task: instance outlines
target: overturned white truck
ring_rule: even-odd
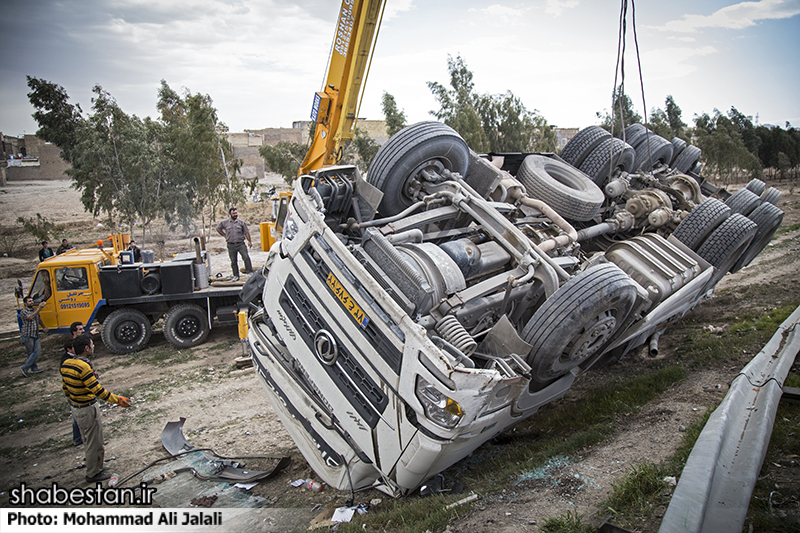
[[[439,122],[423,122],[402,129],[380,149],[364,181],[353,166],[331,167],[297,179],[284,223],[283,239],[272,247],[264,270],[244,287],[243,300],[250,305],[248,342],[252,359],[273,406],[310,465],[328,485],[344,491],[372,486],[392,495],[403,495],[566,392],[580,373],[620,358],[690,310],[727,272],[744,266],[765,246],[783,218],[774,192],[758,180],[724,202],[708,196],[718,192],[697,175],[699,150],[652,136],[640,126],[626,130],[627,143],[596,127],[583,130],[564,148],[563,159],[552,154],[474,154],[455,131]],[[680,152],[690,151],[680,162],[683,171],[671,167]]]

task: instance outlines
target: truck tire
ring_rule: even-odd
[[[605,199],[604,193],[584,173],[573,167],[558,160],[545,156],[533,154],[525,157],[516,177],[525,187],[530,196],[545,202],[564,218],[579,221],[587,221],[592,219],[599,210]]]
[[[780,225],[784,216],[784,212],[771,203],[765,202],[758,206],[748,217],[751,220],[757,225],[757,230],[753,239],[748,247],[730,270],[732,274],[746,266],[765,248]]]
[[[590,268],[573,277],[539,307],[523,329],[522,334],[524,340],[533,346],[527,360],[535,377],[543,382],[559,377],[598,354],[628,317],[636,301],[637,291],[635,282],[617,266],[611,263],[605,263]]]
[[[612,136],[609,132],[598,126],[590,126],[578,132],[566,145],[560,155],[563,160],[575,167],[579,168],[588,155],[604,140]]]
[[[197,305],[182,303],[171,308],[166,314],[163,329],[165,337],[172,345],[178,348],[189,348],[201,344],[207,339],[210,330],[206,311]]]
[[[739,213],[745,216],[749,216],[761,202],[760,197],[756,195],[748,189],[741,189],[725,200],[725,204],[730,207],[730,208],[733,213]]]
[[[624,140],[635,149],[641,141],[645,138],[645,134],[648,130],[643,124],[635,123],[628,126],[624,129]]]
[[[117,354],[129,354],[143,349],[148,343],[152,333],[150,320],[141,312],[135,309],[118,309],[110,314],[103,322],[101,335],[103,342],[108,349]]]
[[[766,184],[761,180],[757,178],[753,178],[747,185],[746,188],[758,196],[762,195],[766,188]]]
[[[443,123],[435,122],[421,122],[402,129],[388,140],[379,150],[371,162],[367,176],[368,182],[382,191],[384,195],[379,207],[380,216],[391,216],[401,212],[414,203],[414,184],[420,172],[427,169],[437,172],[448,170],[465,176],[469,162],[469,150],[466,143],[456,131]]]
[[[761,198],[762,202],[770,203],[777,206],[778,202],[779,202],[782,195],[781,191],[773,187],[769,187],[762,193]]]
[[[594,183],[601,187],[604,185],[610,174],[619,169],[625,172],[629,172],[633,169],[635,154],[634,149],[628,144],[619,139],[609,137],[601,142],[583,162],[578,168],[590,177]],[[612,157],[614,162],[613,166],[609,163]],[[612,152],[612,143],[613,145],[613,155]]]
[[[699,255],[714,267],[714,272],[705,290],[709,290],[714,287],[734,265],[743,254],[751,242],[757,230],[757,225],[746,217],[738,213],[734,213],[720,224],[697,251]]]
[[[714,198],[708,198],[689,213],[689,214],[677,227],[673,234],[674,237],[694,251],[698,249],[710,234],[726,219],[731,215],[731,209],[722,202]]]
[[[684,174],[694,170],[695,165],[699,160],[702,152],[699,148],[693,145],[687,145],[673,160],[671,164],[672,168]],[[696,172],[700,172],[698,168]]]
[[[678,137],[673,137],[671,141],[673,148],[673,154],[670,162],[670,166],[673,167],[673,163],[677,158],[680,153],[686,148],[687,144],[684,140]]]
[[[661,165],[668,165],[672,159],[673,149],[672,143],[664,138],[649,132],[642,139],[636,149],[635,155],[634,170],[640,169],[646,172]]]

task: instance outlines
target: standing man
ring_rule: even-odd
[[[244,261],[245,268],[244,273],[248,274],[252,272],[252,266],[248,251],[248,247],[252,247],[252,243],[248,228],[244,221],[238,219],[237,207],[231,207],[229,210],[230,219],[221,221],[216,228],[217,232],[226,239],[229,256],[231,261],[232,275],[231,281],[239,281],[238,255],[241,255]],[[244,246],[244,240],[247,240],[248,246]]]
[[[48,247],[47,241],[42,241],[42,249],[39,250],[39,255],[40,263],[46,259],[55,255],[51,248]]]
[[[87,483],[96,483],[111,478],[104,467],[104,448],[101,413],[97,402],[97,398],[126,407],[130,407],[130,399],[115,395],[102,387],[89,360],[93,353],[94,346],[91,338],[86,335],[80,335],[73,340],[74,357],[65,360],[61,365],[62,387],[71,407],[73,417],[77,422],[84,440],[85,452],[85,461],[87,470],[85,479]]]
[[[142,257],[141,250],[135,245],[135,240],[131,239],[129,243],[128,250],[132,252],[133,258],[133,263],[141,263]]]
[[[70,249],[71,249],[75,248],[70,244],[66,238],[65,238],[61,240],[61,244],[57,249],[55,254],[59,255],[65,252]]]
[[[85,331],[85,327],[81,321],[75,321],[70,326],[71,337],[65,343],[65,352],[62,356],[60,364],[62,365],[67,359],[74,358],[75,356],[73,345],[74,340],[79,336],[83,335]],[[73,418],[72,428],[73,434],[73,444],[76,446],[82,445],[83,441],[79,427],[75,418]],[[88,334],[93,335],[98,332],[93,328]]]
[[[29,377],[29,373],[38,373],[42,372],[37,365],[37,359],[41,351],[41,342],[39,336],[39,325],[41,321],[39,314],[41,309],[47,304],[44,300],[36,306],[32,297],[26,296],[23,300],[24,307],[20,311],[20,317],[22,320],[22,325],[20,339],[26,349],[27,355],[27,359],[21,370],[25,377]],[[45,333],[49,330],[42,323],[42,328]]]

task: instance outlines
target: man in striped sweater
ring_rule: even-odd
[[[89,358],[93,355],[94,345],[89,335],[79,335],[73,340],[74,357],[63,360],[60,370],[63,389],[71,406],[71,412],[79,427],[83,438],[85,449],[86,483],[95,483],[111,478],[104,467],[104,446],[101,416],[97,398],[126,407],[130,407],[130,399],[116,395],[104,389],[98,381],[98,377],[91,365]]]

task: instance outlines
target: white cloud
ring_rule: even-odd
[[[684,15],[682,19],[670,21],[662,26],[650,28],[655,29],[685,33],[692,32],[702,28],[743,29],[754,25],[763,20],[792,18],[800,13],[800,0],[761,0],[757,2],[743,2],[725,7],[709,15]]]
[[[565,9],[570,9],[574,8],[578,6],[579,2],[578,0],[547,0],[545,9],[545,13],[558,17],[563,13]]]

